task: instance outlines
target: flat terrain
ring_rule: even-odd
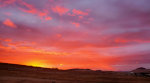
[[[103,71],[99,71],[81,70],[66,70],[50,69],[34,67],[18,65],[12,64],[0,63],[0,83],[150,83],[150,78],[148,77],[137,77],[127,72],[121,72]]]

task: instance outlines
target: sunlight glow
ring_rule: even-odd
[[[47,67],[47,65],[39,61],[32,61],[30,62],[29,62],[25,65],[36,67]]]

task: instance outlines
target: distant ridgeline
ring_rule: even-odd
[[[67,69],[70,71],[93,71],[90,69],[81,69],[75,68],[77,69]]]
[[[146,68],[141,67],[139,68],[138,68],[134,70],[130,71],[133,73],[137,76],[145,76],[150,77],[150,69],[146,69]]]
[[[0,63],[0,70],[6,70],[19,71],[56,71],[60,70],[56,68],[48,68],[36,67],[23,65],[14,64],[4,63]]]
[[[22,65],[16,64],[4,63],[0,63],[0,70],[4,70],[15,71],[40,71],[44,72],[42,71],[46,72],[47,70],[47,72],[52,71],[60,71],[60,69],[56,68],[47,68],[37,67]],[[84,72],[88,71],[87,72],[91,71],[98,72],[103,72],[100,70],[95,70],[87,69],[83,69],[75,68],[75,69],[61,70],[62,71],[86,71]]]

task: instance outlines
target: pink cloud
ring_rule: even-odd
[[[12,28],[17,28],[17,27],[10,19],[6,19],[3,23],[3,24]]]
[[[34,4],[30,4],[24,1],[20,1],[20,4],[26,7],[27,8],[21,7],[19,7],[20,10],[24,12],[36,15],[41,19],[48,20],[52,20],[52,17],[48,15],[49,13],[49,11],[45,9],[41,10],[40,10],[33,5]]]
[[[70,9],[60,6],[55,6],[57,7],[53,7],[52,9],[54,12],[60,14],[58,15],[62,15],[68,12],[69,10]]]
[[[0,3],[3,3],[1,4],[3,5],[0,4],[0,8],[1,7],[6,6],[15,2],[17,0],[0,0]]]
[[[77,28],[80,27],[80,24],[76,22],[72,22],[73,26],[74,24],[76,28],[77,26]]]
[[[74,16],[75,15],[80,15],[87,16],[89,14],[86,12],[84,12],[80,10],[74,9],[72,11]]]
[[[44,20],[52,20],[52,17],[48,16],[44,18],[46,19]]]
[[[102,0],[77,0],[36,0],[36,3],[32,0],[0,0],[0,5],[3,6],[0,10],[0,25],[0,38],[1,36],[6,39],[0,39],[0,56],[0,61],[10,62],[14,60],[19,62],[15,63],[22,63],[21,60],[24,62],[28,61],[30,56],[30,60],[45,60],[45,63],[56,65],[63,64],[63,68],[71,68],[76,67],[96,69],[108,69],[112,70],[118,67],[113,67],[111,66],[117,64],[122,65],[130,65],[131,62],[134,66],[136,61],[147,65],[149,56],[142,57],[141,55],[137,56],[133,56],[133,54],[137,55],[137,54],[145,52],[149,52],[150,39],[149,20],[149,3],[145,0],[137,0],[133,1],[129,0],[121,1],[117,0],[109,2]],[[2,55],[14,55],[11,57]],[[36,45],[31,43],[32,42],[36,42]],[[59,55],[66,55],[64,56],[57,56]],[[10,26],[12,28],[6,28]],[[52,56],[46,56],[50,54]],[[17,29],[10,29],[15,28]]]
[[[37,13],[37,9],[31,4],[24,2],[26,1],[19,0],[20,4],[25,6],[26,8],[27,6],[27,9],[19,7],[19,10],[20,8],[23,12],[30,13],[34,14]]]

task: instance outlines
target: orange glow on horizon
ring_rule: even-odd
[[[48,67],[45,63],[38,61],[30,61],[32,62],[28,62],[24,65],[30,66],[37,67],[46,67],[44,68]]]
[[[149,10],[150,8],[148,0],[115,0],[110,2],[106,0],[36,0],[36,2],[32,0],[0,0],[0,62],[10,63],[38,67],[63,69],[82,68],[106,70],[123,71],[133,69],[139,66],[146,67],[150,68],[150,36],[150,26],[148,21],[150,20]],[[135,13],[131,11],[135,10]]]

